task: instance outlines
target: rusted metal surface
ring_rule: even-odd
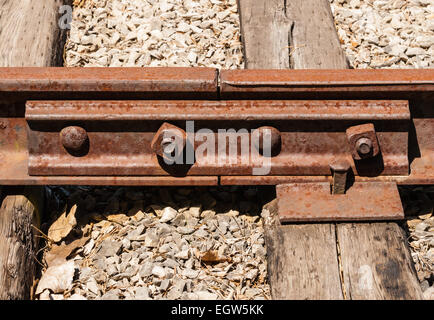
[[[0,185],[94,185],[145,186],[149,185],[172,186],[180,186],[193,185],[197,186],[218,185],[218,177],[210,175],[206,176],[181,177],[161,176],[28,176],[28,141],[26,131],[27,124],[24,118],[0,118]]]
[[[76,126],[68,126],[61,130],[59,135],[60,141],[63,146],[70,154],[74,154],[83,150],[88,142],[88,136],[86,130],[80,127]]]
[[[278,215],[281,222],[316,221],[350,221],[373,220],[398,220],[404,218],[404,213],[396,183],[390,182],[365,182],[363,183],[356,183],[349,188],[345,194],[330,194],[330,183],[299,183],[280,185],[276,185],[276,191],[278,202]]]
[[[300,176],[296,175],[288,176],[240,176],[234,175],[230,176],[222,175],[219,181],[219,185],[248,185],[252,186],[257,185],[274,185],[292,183],[301,183],[324,182],[332,183],[332,176],[321,175],[315,176]],[[367,177],[355,176],[354,178],[355,182],[394,182],[400,185],[432,185],[434,180],[434,173],[432,169],[428,172],[425,171],[425,167],[421,166],[419,171],[413,169],[408,176],[399,176],[393,175],[387,176]]]
[[[408,174],[408,158],[407,149],[409,113],[407,102],[403,101],[164,101],[28,101],[26,108],[26,117],[29,127],[29,175],[251,175],[254,168],[263,166],[264,159],[255,148],[251,148],[251,132],[264,126],[264,121],[270,120],[279,137],[280,149],[270,160],[270,175],[330,175],[329,163],[338,160],[352,161],[350,148],[345,131],[349,127],[365,121],[375,121],[379,142],[382,147],[382,158],[353,163],[353,171],[358,174],[370,176]],[[155,154],[157,144],[161,146],[161,126],[174,126],[186,131],[186,120],[195,120],[195,132],[205,128],[212,131],[215,144],[214,150],[219,150],[221,139],[228,139],[224,162],[220,161],[221,154],[207,154],[197,158],[193,165],[166,167]],[[60,129],[78,124],[85,129],[89,138],[89,150],[84,157],[73,157],[61,147],[58,137]],[[247,152],[239,148],[231,155],[228,145],[244,139],[248,142]],[[225,135],[218,134],[219,129],[235,129]],[[194,141],[194,149],[201,145],[202,141]],[[164,125],[169,119],[172,123]]]
[[[335,162],[330,165],[333,180],[332,181],[332,194],[345,194],[348,178],[348,174],[351,168],[351,166],[349,162],[345,161],[343,162]]]
[[[88,94],[92,92],[188,92],[203,92],[216,94],[218,90],[217,70],[210,68],[156,68],[0,68],[0,94],[8,93],[49,92],[69,93],[76,92],[84,92]],[[222,70],[220,74],[220,90],[223,95],[230,92],[278,92],[283,91],[314,92],[318,93],[332,91],[344,93],[362,91],[388,92],[394,94],[401,92],[434,92],[434,69],[376,70]]]
[[[184,150],[186,143],[187,135],[185,131],[180,128],[165,122],[161,126],[155,134],[151,142],[151,148],[155,154],[161,157],[166,158],[168,153],[176,159],[181,155]]]
[[[401,184],[432,184],[434,180],[434,107],[434,70],[243,70],[221,71],[219,80],[218,70],[203,68],[0,68],[0,184],[119,184],[128,185],[176,183],[185,184],[276,184],[288,182],[332,182],[330,164],[348,161],[356,182],[367,181],[391,181]],[[228,154],[230,147],[226,148],[227,163],[216,163],[216,159],[206,152],[195,159],[195,164],[167,166],[151,145],[160,126],[165,122],[185,130],[187,120],[195,120],[195,130],[208,129],[215,134],[216,149],[219,129],[247,129],[247,133],[231,133],[226,136],[229,142],[248,138],[251,149],[248,157],[237,149],[235,154]],[[271,171],[265,176],[252,176],[252,169],[268,156],[262,151],[261,139],[252,142],[255,132],[260,134],[262,128],[273,128],[271,137],[273,149],[270,159]],[[373,124],[377,138],[360,137],[353,142],[348,141],[346,132],[350,127]],[[201,142],[193,141],[193,151],[201,146]],[[378,140],[379,153],[374,155]],[[234,99],[225,102],[218,99]],[[360,158],[354,157],[354,150]]]
[[[101,121],[163,120],[167,121],[176,120],[220,120],[225,121],[240,120],[244,121],[263,120],[385,120],[410,120],[410,113],[407,101],[403,100],[298,100],[238,100],[220,101],[192,100],[152,100],[132,101],[128,100],[116,101],[85,101],[28,101],[26,105],[26,119],[32,121],[59,121],[63,120],[86,121],[96,120]]]
[[[356,160],[361,160],[366,158],[370,158],[374,157],[378,155],[380,151],[380,147],[377,138],[374,125],[370,123],[365,124],[351,127],[346,130],[347,137],[351,148],[352,157]]]
[[[429,119],[413,119],[414,127],[414,138],[411,140],[412,144],[408,146],[411,148],[411,174],[419,177],[423,180],[427,182],[427,184],[434,184],[434,118]]]
[[[266,144],[268,140],[270,145],[269,147],[270,151],[268,156],[272,156],[277,156],[281,151],[282,145],[281,138],[281,134],[278,129],[270,126],[263,126],[256,129],[252,132],[252,137],[258,136],[254,141],[254,146],[259,153],[263,156],[267,156],[268,155],[264,155],[264,149],[266,149],[265,143]]]
[[[154,68],[0,68],[0,100],[25,100],[35,98],[81,98],[88,99],[92,97],[106,98],[115,97],[127,97],[140,99],[149,98],[173,98],[196,97],[207,99],[215,99],[218,95],[217,79],[218,73],[216,69],[208,68],[162,68],[156,67]]]
[[[329,99],[337,98],[344,99],[359,98],[366,99],[375,98],[386,99],[391,97],[395,99],[416,97],[424,92],[429,93],[431,98],[434,91],[434,69],[400,70],[361,70],[356,70],[222,70],[220,76],[220,87],[221,97],[225,99],[242,98],[261,98],[271,96],[278,98]]]

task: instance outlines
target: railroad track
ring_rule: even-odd
[[[0,68],[0,100],[3,106],[0,121],[0,182],[7,195],[13,186],[24,187],[30,201],[43,185],[194,186],[217,185],[276,185],[277,199],[266,208],[275,218],[266,231],[271,285],[274,298],[323,298],[327,299],[366,298],[422,298],[400,227],[389,221],[404,219],[404,214],[397,185],[432,185],[434,180],[434,109],[434,70],[348,70],[336,36],[330,29],[331,15],[327,1],[322,2],[312,24],[307,23],[308,4],[300,5],[301,21],[294,22],[308,31],[290,35],[296,41],[306,40],[306,48],[295,55],[283,55],[276,49],[281,47],[294,23],[284,12],[279,1],[262,2],[240,1],[241,24],[248,70],[219,70],[208,68],[81,68]],[[25,297],[35,267],[26,255],[35,250],[29,227],[32,215],[38,211],[37,202],[29,202],[26,198],[6,197],[3,203],[1,224],[8,226],[19,220],[25,240],[20,245],[26,254],[13,250],[16,235],[8,232],[0,252],[3,265],[11,266],[18,277],[6,272],[0,276],[3,297],[14,298]],[[354,286],[361,268],[367,266],[379,285],[368,289]],[[22,286],[5,286],[13,277],[23,282]],[[316,68],[324,70],[278,70],[285,68]],[[261,32],[253,21],[262,15]],[[53,61],[50,52],[43,55],[44,61]],[[355,252],[366,252],[367,258],[355,257]],[[21,264],[28,266],[21,271],[12,266]],[[387,254],[381,253],[386,245],[391,246]],[[256,12],[255,8],[262,6],[267,10]],[[55,29],[46,28],[51,35],[56,34]],[[336,223],[354,221],[375,223]],[[302,268],[313,270],[309,276]],[[302,262],[294,266],[295,258]]]

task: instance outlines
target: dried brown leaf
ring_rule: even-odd
[[[201,256],[201,261],[205,263],[206,264],[216,264],[224,262],[230,262],[232,258],[219,256],[217,251],[215,250],[210,250],[206,252]]]
[[[54,223],[50,227],[48,231],[48,237],[55,243],[59,242],[63,239],[68,236],[72,229],[77,225],[77,221],[75,216],[77,208],[77,205],[74,205],[67,214],[66,211],[62,213]]]
[[[90,237],[83,237],[76,240],[66,245],[53,245],[50,251],[46,252],[45,259],[48,267],[54,266],[56,265],[63,264],[67,259],[69,257],[79,248],[83,247],[84,244],[88,241]]]

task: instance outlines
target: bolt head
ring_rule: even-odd
[[[164,136],[166,132],[164,132],[162,141],[161,142],[161,149],[164,150],[162,151],[171,154],[175,151],[176,147],[176,146],[174,143],[176,139],[174,135],[174,133],[168,132],[167,133],[168,137],[163,138],[165,137]]]
[[[186,132],[182,129],[168,123],[163,123],[156,133],[151,143],[151,148],[155,154],[164,158],[166,157],[166,152],[171,155],[177,149],[178,155],[173,155],[174,157],[178,156],[182,152],[185,147],[186,143]]]
[[[271,150],[271,156],[275,156],[279,154],[281,150],[281,135],[280,131],[273,127],[269,126],[263,126],[258,128],[253,132],[252,137],[258,136],[259,137],[254,139],[254,143],[255,147],[262,156],[264,153],[264,140],[266,143],[270,142]]]
[[[351,154],[354,160],[360,160],[375,157],[380,153],[380,147],[375,130],[374,125],[371,123],[364,124],[350,127],[346,130],[347,138],[349,143]]]
[[[76,126],[69,126],[61,130],[60,135],[60,140],[65,149],[72,151],[80,151],[86,144],[88,140],[88,136],[86,130],[80,127]]]

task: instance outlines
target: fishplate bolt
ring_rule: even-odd
[[[70,153],[74,155],[78,152],[83,151],[88,143],[88,136],[86,130],[80,127],[76,126],[68,126],[61,130],[60,135],[60,141],[65,149]]]
[[[171,161],[178,158],[182,153],[185,147],[186,143],[186,132],[182,129],[174,125],[167,123],[163,123],[155,135],[151,143],[151,148],[153,152],[164,159]]]
[[[280,131],[273,127],[269,126],[263,126],[254,130],[252,134],[252,139],[254,139],[254,145],[255,147],[261,155],[264,155],[264,147],[269,147],[270,149],[270,156],[274,157],[280,153],[281,149],[281,135]],[[264,140],[266,144],[271,144],[268,146],[266,145],[264,146]]]
[[[375,130],[374,125],[370,123],[366,124],[349,127],[346,131],[347,136],[351,149],[351,153],[354,160],[359,160],[374,157],[378,155],[380,151],[380,148]]]

